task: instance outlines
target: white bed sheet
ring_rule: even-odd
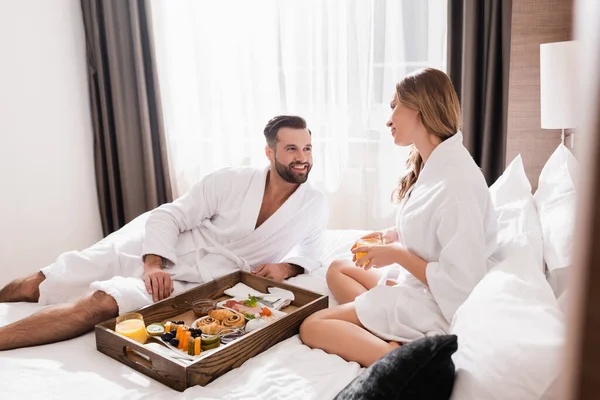
[[[204,387],[197,386],[180,393],[96,351],[94,333],[89,333],[76,339],[50,345],[0,352],[0,398],[51,399],[69,399],[73,398],[125,400],[142,399],[330,399],[362,371],[357,363],[345,361],[340,357],[310,348],[301,343],[297,335],[273,347]],[[349,249],[354,240],[361,235],[361,231],[328,231],[326,235],[326,252],[324,260],[327,266],[333,259],[350,256]],[[19,303],[8,304],[4,303],[0,305],[0,327],[43,309],[38,304]],[[321,293],[328,293],[325,281],[326,267],[311,274],[291,278],[290,283]],[[141,216],[105,240],[118,240],[143,226],[145,216]]]

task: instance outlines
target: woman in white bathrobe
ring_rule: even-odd
[[[392,113],[388,122],[395,145],[413,147],[407,163],[407,170],[393,196],[399,202],[395,227],[383,230],[384,244],[354,248],[353,253],[367,253],[354,263],[349,260],[336,261],[330,267],[327,278],[330,289],[341,305],[318,312],[305,320],[300,329],[300,335],[305,344],[368,366],[400,344],[430,335],[447,333],[454,313],[467,298],[475,286],[495,263],[493,255],[497,246],[496,213],[483,175],[462,143],[460,128],[460,104],[451,82],[443,71],[425,68],[407,76],[398,83],[391,105]]]

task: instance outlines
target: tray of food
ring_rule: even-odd
[[[192,385],[205,385],[275,344],[296,334],[302,321],[315,312],[328,306],[327,296],[243,272],[237,272],[201,285],[175,297],[166,299],[132,313],[126,314],[97,325],[95,329],[97,350],[181,392]],[[274,294],[284,292],[291,294],[286,302]]]

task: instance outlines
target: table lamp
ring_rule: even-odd
[[[565,130],[576,128],[576,99],[577,81],[575,76],[576,70],[576,41],[566,41],[562,42],[540,44],[540,73],[541,129],[562,129],[561,141],[564,145],[566,136],[571,136],[571,148],[574,143],[574,132],[565,135]]]

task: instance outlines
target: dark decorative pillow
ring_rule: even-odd
[[[424,338],[405,344],[387,354],[368,368],[341,391],[333,400],[398,399],[406,400],[419,399],[435,400],[440,399],[449,400],[452,391],[455,375],[455,367],[451,357],[458,347],[456,335],[439,335]]]

